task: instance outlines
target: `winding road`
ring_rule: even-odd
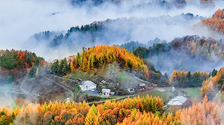
[[[55,81],[45,76],[44,78],[45,78],[50,81],[51,81],[61,87],[68,91],[71,95],[69,98],[70,98],[70,101],[73,101],[74,97],[74,93],[69,89],[62,84]]]
[[[47,76],[42,76],[46,79],[50,81],[63,88],[69,92],[71,96],[69,97],[70,99],[70,101],[75,101],[73,100],[74,98],[74,93],[67,87],[63,84],[55,81],[51,78],[48,77],[48,75]],[[120,100],[130,97],[138,96],[137,95],[146,93],[152,90],[147,90],[149,91],[139,92],[132,95],[129,95],[123,96],[116,98],[116,100]],[[28,77],[29,71],[24,78],[20,85],[20,91],[21,89],[22,93],[27,94],[29,93],[24,89],[24,84],[26,81]],[[142,83],[149,84],[153,84],[147,81],[145,81],[133,75],[132,76],[133,78]],[[99,104],[104,102],[106,101],[97,101],[99,102],[94,102],[88,104]],[[64,79],[62,77],[53,75],[49,75],[50,76],[55,77],[60,79]],[[74,81],[74,80],[69,79],[69,80]],[[109,100],[113,100],[115,99],[111,99]]]
[[[71,96],[69,97],[71,102],[72,100],[73,102],[74,97],[74,93],[69,89],[66,87],[61,83],[59,83],[51,79],[46,76],[43,77],[50,81],[63,88],[69,92]],[[24,78],[20,85],[20,91],[21,89],[22,93],[26,94],[30,94],[24,89],[24,85],[27,79],[28,79],[29,71]]]
[[[28,94],[28,92],[24,89],[23,88],[24,84],[26,81],[28,77],[29,73],[28,71],[20,85],[20,89],[24,94]]]

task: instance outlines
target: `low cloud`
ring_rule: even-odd
[[[55,58],[51,54],[47,45],[38,45],[35,47],[31,47],[25,42],[30,36],[43,31],[53,31],[66,32],[71,26],[79,26],[91,23],[95,21],[103,21],[107,19],[127,18],[130,22],[132,17],[137,18],[137,20],[145,20],[145,22],[139,22],[142,23],[137,25],[138,21],[131,23],[127,21],[127,26],[125,21],[124,23],[115,23],[107,27],[111,30],[116,32],[106,32],[107,36],[117,37],[116,31],[123,30],[124,34],[119,34],[122,35],[126,35],[130,30],[129,39],[125,39],[128,36],[124,36],[124,39],[115,39],[114,43],[108,41],[108,44],[114,44],[127,42],[129,40],[134,40],[144,42],[146,42],[157,37],[161,37],[161,39],[169,40],[175,37],[194,34],[188,26],[201,21],[199,20],[187,23],[187,27],[183,28],[186,24],[175,24],[173,23],[168,25],[154,21],[148,21],[151,17],[156,18],[166,15],[173,17],[181,14],[182,13],[192,13],[195,15],[206,17],[211,17],[216,10],[221,8],[223,1],[217,1],[216,5],[212,7],[203,7],[199,6],[199,2],[192,2],[181,8],[175,7],[169,9],[163,8],[156,3],[156,1],[150,0],[140,0],[142,1],[127,0],[117,3],[105,2],[99,5],[95,6],[90,3],[85,3],[81,6],[73,6],[70,0],[35,0],[31,1],[25,0],[15,0],[11,1],[1,1],[0,8],[0,33],[1,49],[27,49],[47,58]],[[80,46],[76,46],[72,52],[80,50]],[[66,48],[58,51],[58,53],[63,53]],[[149,3],[154,3],[145,7],[144,5]],[[102,43],[100,38],[97,43]],[[66,51],[63,56],[68,56]],[[165,19],[170,17],[164,17],[164,23]],[[57,50],[52,50],[53,52]]]

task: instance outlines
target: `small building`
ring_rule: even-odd
[[[110,96],[111,89],[110,91],[110,89],[102,89],[102,93],[101,97],[106,97]]]
[[[70,98],[67,98],[67,102],[70,102]]]
[[[104,80],[103,80],[99,83],[105,85],[107,82]]]
[[[146,90],[146,85],[143,83],[139,84],[138,85],[138,89],[141,90]]]
[[[176,96],[176,97],[170,100],[167,104],[167,105],[174,106],[179,106],[183,105],[187,102],[192,102],[190,100],[183,96]]]
[[[95,91],[96,89],[96,84],[91,81],[87,80],[88,81],[84,81],[79,85],[83,92],[84,91],[90,91],[88,90],[92,91]]]
[[[130,93],[134,93],[135,91],[135,89],[133,88],[129,88],[126,90]]]
[[[175,87],[172,87],[171,91],[174,92],[175,91]]]

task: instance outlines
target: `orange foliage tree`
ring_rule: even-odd
[[[105,123],[108,124],[115,124],[123,121],[127,117],[131,115],[132,119],[138,119],[134,115],[138,112],[155,113],[160,114],[163,104],[162,99],[157,97],[150,97],[148,96],[144,98],[136,97],[132,99],[128,98],[121,101],[107,101],[103,104],[99,104],[96,106],[92,105],[91,108],[85,101],[82,103],[68,102],[64,103],[58,102],[54,103],[50,102],[35,106],[31,104],[21,109],[17,108],[16,110],[9,109],[4,107],[0,109],[0,124],[8,124],[12,123],[17,124],[32,124],[36,125],[49,124],[62,124],[93,125],[100,125]]]
[[[197,71],[194,73],[183,71],[178,71],[174,70],[171,75],[169,84],[172,85],[180,87],[189,87],[202,86],[202,82],[207,79],[209,75],[207,74],[209,73]]]
[[[221,88],[223,84],[224,74],[224,67],[220,69],[214,77],[211,76],[209,79],[203,82],[203,85],[201,89],[201,96],[209,95],[209,97],[211,96],[215,96],[215,95]]]
[[[149,77],[148,67],[145,65],[144,64],[143,60],[138,57],[135,56],[132,52],[128,52],[126,49],[117,47],[118,46],[110,46],[102,45],[98,46],[99,45],[92,47],[84,51],[80,54],[78,53],[73,61],[71,61],[70,68],[73,69],[72,72],[75,69],[79,69],[85,71],[89,71],[89,70],[105,66],[105,65],[113,62],[117,62],[123,66],[127,68],[130,68],[136,71],[136,72],[140,71],[144,71],[144,74],[146,78],[150,78]]]
[[[223,32],[224,34],[224,11],[219,9],[219,10],[216,11],[212,18],[207,19],[203,20],[202,19],[202,24],[204,24],[208,26],[217,31]]]
[[[36,125],[49,124],[57,124],[84,125],[88,125],[115,124],[120,125],[153,124],[175,125],[180,124],[188,125],[201,124],[207,125],[214,124],[223,124],[224,107],[223,103],[223,99],[221,101],[217,98],[223,98],[224,94],[219,93],[217,97],[216,97],[219,101],[214,102],[208,101],[207,95],[202,102],[194,102],[192,106],[188,108],[180,110],[173,114],[172,113],[167,115],[163,114],[161,115],[158,113],[161,109],[163,105],[162,100],[157,97],[150,97],[148,96],[144,98],[136,97],[132,99],[128,98],[124,100],[120,101],[107,101],[103,104],[89,106],[86,102],[80,103],[69,102],[63,103],[58,102],[54,103],[47,103],[40,105],[35,106],[33,105],[29,105],[25,108],[19,109],[14,110],[3,107],[0,108],[0,124],[32,124]]]

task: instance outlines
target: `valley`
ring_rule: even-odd
[[[48,0],[42,1],[14,0],[10,1],[0,1],[0,73],[0,125],[152,125],[224,125],[224,89],[224,15],[224,0],[95,0],[72,0],[60,1]]]

